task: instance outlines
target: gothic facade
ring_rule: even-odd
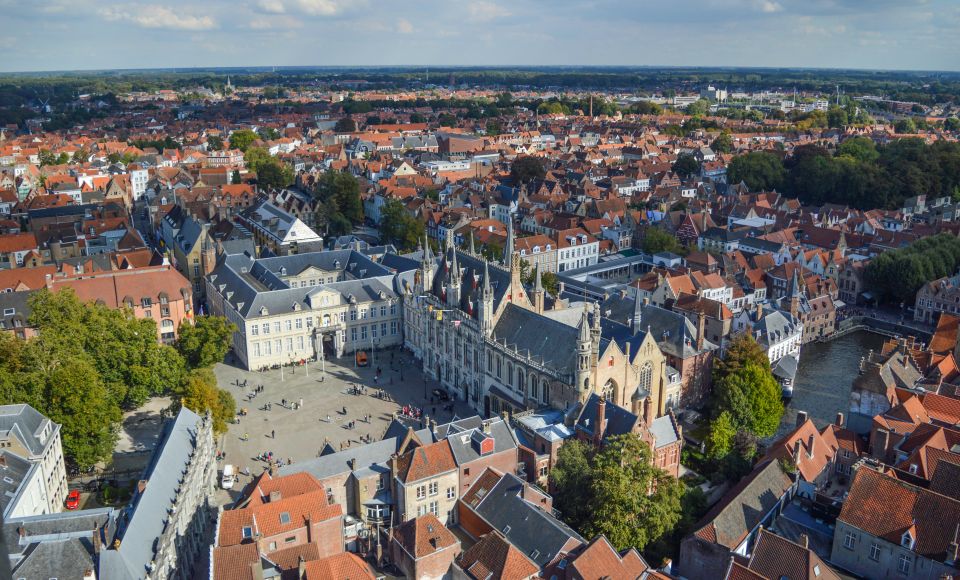
[[[422,363],[424,372],[485,415],[516,412],[541,407],[568,409],[579,407],[594,393],[620,406],[638,413],[648,397],[658,417],[665,412],[670,389],[680,387],[668,380],[666,360],[653,337],[635,327],[602,317],[598,304],[555,301],[548,310],[538,267],[532,291],[522,285],[520,256],[513,251],[513,238],[510,230],[502,264],[491,263],[472,250],[456,250],[450,237],[439,256],[434,255],[427,243],[420,253],[420,267],[398,278],[402,297],[405,344]]]

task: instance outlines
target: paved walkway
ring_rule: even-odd
[[[321,372],[320,363],[311,363],[308,367],[284,368],[281,381],[281,370],[272,370],[264,373],[243,370],[227,364],[218,364],[215,369],[219,385],[233,394],[239,408],[247,408],[247,413],[220,438],[218,448],[226,452],[226,459],[218,465],[220,470],[225,462],[250,470],[251,474],[259,474],[267,464],[257,458],[261,453],[271,452],[285,463],[288,459],[294,462],[316,457],[327,441],[336,449],[362,444],[362,437],[380,440],[395,412],[405,405],[415,405],[440,422],[448,421],[453,415],[440,404],[430,404],[429,395],[437,385],[433,380],[425,382],[416,362],[409,354],[398,349],[377,353],[366,368],[354,368],[352,357],[325,362],[326,372]],[[475,414],[460,400],[454,408],[461,417]],[[364,395],[351,393],[354,384],[367,387]],[[376,388],[382,388],[389,398],[376,398]],[[249,395],[260,384],[264,391],[250,399]],[[377,383],[374,379],[378,367],[384,374]],[[242,476],[238,490],[249,480]],[[347,427],[353,421],[353,430]]]

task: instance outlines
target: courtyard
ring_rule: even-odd
[[[430,378],[425,381],[418,362],[407,352],[397,348],[371,353],[368,367],[357,367],[352,356],[325,361],[323,370],[319,361],[303,366],[289,367],[261,372],[244,370],[228,364],[218,364],[215,369],[219,386],[234,395],[238,410],[245,409],[247,414],[229,426],[228,432],[218,439],[218,447],[227,457],[217,465],[221,471],[224,464],[232,464],[242,473],[248,468],[252,476],[261,473],[267,465],[259,456],[271,452],[285,464],[316,457],[326,444],[338,450],[381,439],[392,419],[405,406],[418,406],[425,415],[443,424],[455,414],[461,417],[475,414],[464,401],[431,402],[430,397],[439,384]],[[233,492],[238,492],[251,478],[242,475]],[[360,394],[354,393],[355,385],[366,388]],[[262,393],[250,396],[262,384]],[[378,368],[383,374],[375,381]],[[386,396],[378,397],[378,389]]]

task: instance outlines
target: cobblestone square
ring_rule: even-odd
[[[235,397],[238,410],[246,409],[247,413],[218,440],[219,448],[228,455],[217,467],[222,470],[224,464],[233,464],[242,472],[246,467],[255,476],[268,464],[257,457],[264,452],[271,452],[285,463],[288,459],[294,462],[316,457],[326,442],[339,449],[362,444],[362,438],[380,439],[392,418],[405,404],[420,407],[425,414],[443,423],[454,415],[446,406],[452,403],[430,403],[431,392],[440,385],[429,379],[425,382],[418,363],[411,354],[398,348],[372,353],[368,367],[355,367],[353,356],[325,361],[323,372],[320,361],[312,362],[307,366],[285,367],[282,372],[278,369],[261,372],[243,370],[229,364],[218,364],[215,370],[219,385]],[[462,417],[475,414],[464,401],[455,401],[453,412]],[[352,394],[354,384],[367,388],[363,394]],[[377,398],[377,389],[382,389],[390,398]],[[250,394],[261,384],[264,390],[251,398]],[[246,477],[241,477],[237,491],[250,480]],[[382,376],[375,382],[377,368],[382,369]],[[352,421],[354,429],[347,428]]]

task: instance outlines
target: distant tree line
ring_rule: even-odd
[[[960,266],[960,238],[948,233],[943,233],[935,236],[920,239],[904,248],[883,252],[870,261],[864,272],[866,284],[869,289],[879,293],[882,300],[912,304],[918,291],[925,283],[955,274]]]
[[[828,202],[848,205],[857,209],[898,208],[910,197],[923,194],[930,198],[945,196],[960,198],[960,142],[937,141],[929,145],[919,138],[907,138],[896,140],[886,145],[877,145],[868,137],[853,137],[842,142],[834,154],[819,145],[801,145],[786,158],[775,152],[751,152],[733,159],[728,168],[728,183],[744,182],[753,190],[776,190],[799,199],[806,204],[818,205]]]

